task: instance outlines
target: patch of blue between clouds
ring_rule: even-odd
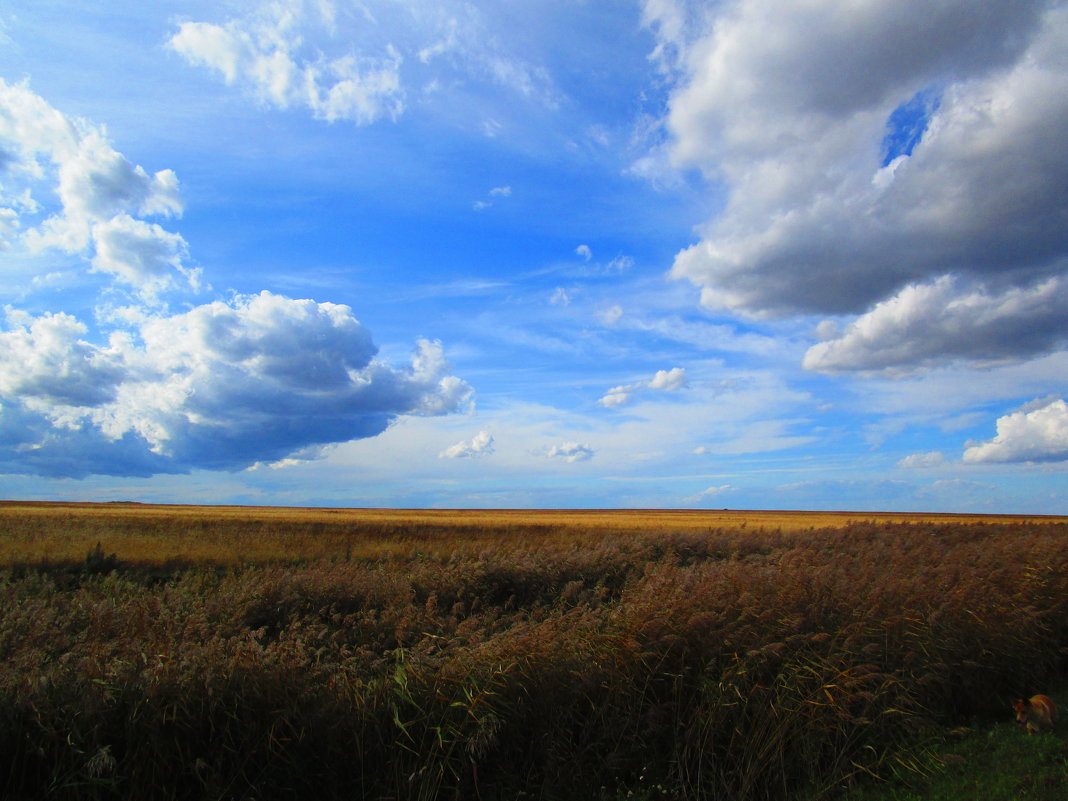
[[[934,88],[927,88],[916,93],[913,97],[893,111],[889,116],[887,122],[887,131],[882,143],[883,158],[881,166],[885,167],[895,159],[902,155],[909,156],[922,138],[932,117],[939,107],[941,99],[941,91]]]

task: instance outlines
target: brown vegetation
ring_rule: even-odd
[[[1009,702],[1065,672],[1068,643],[1068,524],[1048,522],[855,522],[804,530],[717,527],[688,513],[489,513],[283,512],[110,506],[0,509],[7,570],[0,581],[0,792],[3,798],[354,798],[377,799],[609,798],[658,786],[674,798],[774,799],[828,791],[863,773],[886,773],[910,762],[903,748],[930,721],[1002,714]]]

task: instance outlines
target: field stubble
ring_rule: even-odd
[[[830,794],[859,776],[928,769],[934,759],[917,744],[931,724],[1006,714],[1008,702],[1064,675],[1068,657],[1068,523],[1049,520],[798,515],[664,512],[418,512],[0,504],[0,695],[0,797],[127,798],[610,799],[633,793],[686,799],[772,799]]]

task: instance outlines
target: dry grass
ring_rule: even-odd
[[[123,561],[156,566],[174,562],[190,564],[234,564],[299,561],[339,555],[363,558],[418,549],[429,552],[477,549],[505,534],[565,543],[598,535],[654,536],[666,533],[754,530],[788,532],[840,527],[854,522],[887,523],[1068,522],[1068,517],[839,512],[642,510],[431,510],[152,505],[131,503],[0,502],[0,565],[79,562],[94,544]]]
[[[827,796],[859,776],[925,769],[933,758],[917,746],[930,723],[1009,715],[1009,700],[1041,690],[1068,668],[1068,521],[847,515],[828,517],[780,513],[628,512],[417,512],[79,505],[0,505],[4,571],[0,571],[0,797],[7,799],[427,799],[617,799],[625,796],[753,800]]]

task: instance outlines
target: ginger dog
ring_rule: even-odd
[[[1027,699],[1019,699],[1014,702],[1013,707],[1016,713],[1017,723],[1026,728],[1028,735],[1052,729],[1057,717],[1057,709],[1052,699],[1045,695],[1040,694]]]

